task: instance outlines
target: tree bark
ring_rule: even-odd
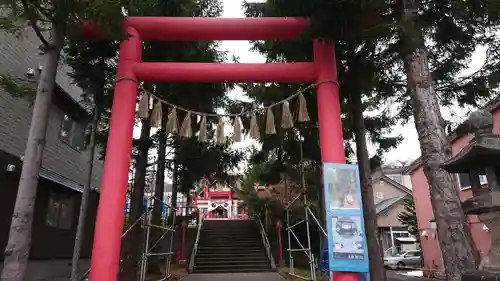
[[[97,125],[99,118],[100,112],[96,103],[93,110],[93,117],[91,125],[90,140],[90,146],[87,152],[88,162],[87,180],[84,187],[80,206],[80,210],[77,228],[75,237],[75,241],[72,260],[72,265],[70,281],[79,281],[78,270],[79,266],[80,252],[83,241],[88,204],[91,188],[93,172],[96,143],[96,137]]]
[[[356,147],[356,153],[360,175],[360,181],[362,196],[363,211],[367,242],[368,254],[370,258],[370,280],[384,281],[387,280],[384,266],[383,253],[380,244],[379,232],[378,230],[376,209],[373,196],[372,182],[369,155],[367,147],[366,134],[366,130],[364,122],[362,102],[361,95],[353,94],[351,98],[352,116]]]
[[[171,200],[170,205],[171,203],[171,209],[167,220],[168,224],[169,225],[173,225],[173,223],[175,223],[173,219],[174,217],[174,212],[176,211],[177,205],[177,198],[179,181],[178,180],[178,172],[179,166],[178,168],[178,163],[176,160],[177,154],[177,150],[174,155],[174,163],[172,177],[172,193]]]
[[[141,122],[142,126],[138,149],[138,156],[136,164],[136,173],[134,182],[134,186],[132,190],[130,210],[130,223],[133,223],[139,219],[143,213],[143,203],[145,187],[145,180],[150,142],[150,119],[142,119]],[[127,237],[127,241],[124,245],[123,281],[136,281],[138,274],[138,262],[140,257],[140,253],[142,249],[141,236],[142,231],[141,227],[141,223],[137,223],[130,231]]]
[[[318,221],[319,221],[321,225],[320,226],[326,231],[327,231],[327,227],[325,227],[325,222],[326,222],[325,218],[326,212],[324,206],[324,199],[323,190],[320,188],[317,193],[318,211]],[[324,234],[321,230],[318,231],[319,237],[319,242],[320,240],[319,247],[319,251],[317,256],[321,258],[322,257],[324,244],[326,238]],[[318,178],[322,178],[320,173],[318,173]],[[320,170],[319,168],[318,171]],[[321,184],[322,180],[320,183]]]
[[[479,255],[473,246],[472,237],[466,217],[461,206],[457,184],[454,176],[441,169],[440,164],[452,156],[450,144],[444,128],[444,121],[441,115],[438,99],[429,68],[428,53],[425,47],[423,35],[415,23],[417,5],[414,0],[404,0],[403,23],[403,47],[401,54],[407,73],[408,87],[413,108],[415,126],[419,137],[424,172],[429,186],[431,201],[436,222],[438,236],[447,278],[448,281],[459,281],[463,273],[474,271],[479,264]]]
[[[154,197],[155,195],[154,206],[152,213],[152,221],[151,219],[153,225],[161,225],[162,217],[162,207],[164,195],[164,191],[166,152],[166,146],[167,136],[165,131],[162,129],[157,133],[159,134],[158,157],[156,179]],[[155,257],[151,257],[148,261],[148,271],[151,273],[159,273],[160,269],[159,262],[159,258]],[[151,240],[153,245],[161,237],[162,231],[157,228],[151,228]],[[166,124],[166,118],[167,114],[163,113],[163,124]],[[163,243],[159,243],[157,247],[161,247]]]
[[[17,281],[23,281],[28,262],[31,241],[32,227],[39,175],[46,138],[47,125],[50,112],[52,98],[61,50],[63,45],[65,35],[64,28],[58,29],[53,25],[52,30],[51,48],[48,49],[44,57],[44,67],[41,73],[39,82],[37,87],[32,119],[27,142],[19,185],[10,228],[8,242],[4,254],[4,265],[0,280]]]

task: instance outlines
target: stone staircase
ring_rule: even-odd
[[[201,228],[198,248],[194,262],[193,273],[225,273],[248,272],[262,272],[271,271],[270,261],[268,259],[257,222],[250,220],[205,220]]]

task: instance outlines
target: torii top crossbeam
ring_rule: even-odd
[[[219,18],[197,17],[127,17],[124,22],[124,28],[130,27],[136,30],[143,40],[157,40],[186,41],[209,40],[290,40],[294,39],[301,34],[309,25],[309,20],[305,18],[280,18],[276,17],[260,18]],[[86,25],[84,29],[85,34],[88,39],[102,39],[102,34],[95,25]]]

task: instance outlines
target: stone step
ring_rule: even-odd
[[[235,245],[231,245],[227,247],[202,246],[198,246],[198,251],[203,252],[205,251],[210,252],[216,252],[237,251],[263,251],[264,249],[262,245],[244,246]]]
[[[258,253],[260,254],[246,255],[238,255],[238,256],[227,254],[222,254],[224,255],[219,254],[211,255],[197,256],[196,258],[196,262],[201,261],[208,260],[216,262],[224,262],[228,260],[231,260],[236,262],[241,261],[255,260],[259,261],[263,260],[267,262],[265,253]]]
[[[263,272],[270,271],[270,264],[265,252],[265,248],[262,241],[261,235],[256,223],[252,221],[239,222],[231,221],[212,221],[204,223],[200,233],[200,239],[193,269],[193,273],[220,273],[243,272]]]
[[[273,270],[267,268],[263,269],[257,268],[252,268],[234,269],[236,268],[230,269],[224,269],[198,268],[194,268],[192,273],[245,273],[264,272],[270,272]]]
[[[206,259],[196,259],[196,264],[197,266],[208,265],[216,265],[220,264],[229,265],[246,265],[250,264],[255,265],[260,265],[269,266],[269,264],[266,260],[258,259],[229,259],[227,258],[223,260],[215,260],[208,258],[204,258]]]
[[[261,236],[251,236],[253,235],[239,236],[213,235],[211,236],[200,236],[200,242],[205,241],[224,241],[229,242],[248,241],[248,240],[255,241],[260,241],[262,242]]]
[[[207,257],[214,258],[218,258],[235,257],[235,253],[230,251],[226,251],[228,252],[200,252],[196,254],[196,258],[203,258]],[[266,258],[266,255],[264,250],[260,251],[261,250],[257,251],[246,251],[239,253],[238,254],[239,257],[246,258],[246,257],[251,258],[258,258],[263,257],[261,258]]]
[[[227,272],[231,272],[234,270],[248,270],[249,272],[256,269],[261,270],[270,270],[270,265],[266,264],[212,264],[208,265],[204,264],[206,265],[196,265],[194,266],[194,270],[198,270],[202,269],[209,270],[226,270]]]
[[[245,239],[252,238],[256,239],[257,237],[261,237],[260,233],[258,234],[245,233],[243,234],[237,234],[223,233],[217,232],[219,233],[200,233],[200,238],[202,238],[206,240],[209,239],[228,239],[232,240],[239,239]]]
[[[245,246],[252,245],[262,245],[262,240],[250,239],[246,239],[248,240],[241,240],[237,241],[233,240],[227,241],[229,240],[204,240],[199,242],[198,246],[206,245],[207,246],[218,246],[225,247],[233,245]]]
[[[230,236],[228,235],[235,236],[249,236],[260,235],[260,232],[256,231],[235,231],[215,230],[202,230],[201,232],[200,230],[200,235],[204,236],[213,235],[225,235]]]

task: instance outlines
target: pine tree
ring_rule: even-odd
[[[272,0],[256,8],[257,11],[278,16],[310,16],[312,28],[309,34],[313,37],[317,37],[335,40],[338,47],[351,46],[373,40],[377,45],[377,55],[383,59],[386,72],[395,73],[400,79],[391,79],[390,84],[400,87],[396,102],[401,103],[399,117],[406,119],[413,115],[421,145],[424,170],[429,184],[434,213],[437,219],[438,232],[448,280],[455,281],[460,279],[461,273],[473,270],[477,265],[478,256],[471,245],[471,235],[464,215],[460,205],[456,183],[453,176],[446,173],[438,166],[452,155],[444,128],[446,123],[440,114],[439,103],[446,105],[456,103],[476,106],[487,100],[496,93],[500,79],[498,56],[490,56],[499,52],[499,41],[495,33],[500,17],[498,1],[485,0],[479,1],[422,1],[417,4],[413,1],[400,0],[388,1],[294,1]],[[480,70],[468,76],[461,76],[460,72],[467,68],[473,51],[478,45],[488,45],[490,57]],[[341,55],[343,51],[337,48],[337,53]]]
[[[418,240],[420,239],[420,234],[418,228],[417,220],[417,216],[415,208],[415,204],[413,200],[411,199],[405,199],[403,203],[404,209],[404,211],[398,215],[398,219],[401,223],[403,225],[408,227],[408,232],[412,235]]]

